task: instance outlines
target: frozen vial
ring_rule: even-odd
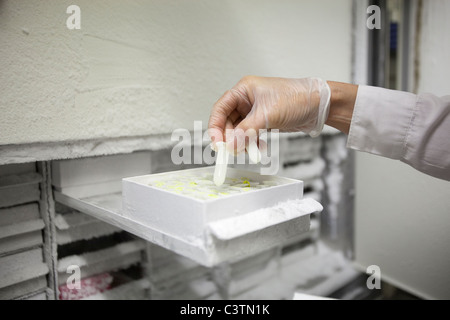
[[[224,142],[219,142],[216,144],[217,150],[217,154],[214,175],[214,182],[216,186],[221,186],[224,182],[226,178],[227,167],[228,163],[228,159],[229,155]]]

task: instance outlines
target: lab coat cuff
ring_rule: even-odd
[[[367,86],[359,86],[355,104],[347,143],[347,147],[353,149],[370,153],[398,160],[402,159],[405,153],[407,137],[412,125],[417,96],[410,93]]]

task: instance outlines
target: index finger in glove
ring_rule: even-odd
[[[227,91],[214,105],[210,116],[208,128],[208,132],[214,144],[218,142],[224,141],[224,134],[225,130],[234,128],[248,113],[251,109],[251,105],[247,97],[237,89],[234,88]]]

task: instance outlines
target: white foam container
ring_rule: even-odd
[[[234,178],[246,177],[250,180],[259,182],[268,181],[276,181],[278,185],[267,188],[249,191],[208,200],[201,200],[148,185],[152,182],[187,174],[202,176],[206,174],[213,174],[213,167],[177,171],[126,178],[122,180],[123,209],[121,213],[127,218],[166,235],[168,239],[175,238],[186,243],[196,250],[178,250],[170,245],[174,241],[168,241],[166,247],[205,265],[214,265],[221,262],[254,254],[275,246],[294,236],[309,231],[311,213],[322,211],[322,206],[313,199],[303,199],[303,181],[275,176],[263,176],[253,172],[228,168],[227,177]]]

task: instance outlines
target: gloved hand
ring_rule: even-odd
[[[242,79],[230,90],[225,93],[215,104],[212,110],[209,121],[209,134],[214,144],[226,140],[228,151],[236,153],[242,152],[245,148],[246,142],[244,133],[251,128],[257,132],[261,129],[278,129],[282,132],[296,132],[301,131],[309,134],[313,137],[317,137],[321,132],[328,115],[331,93],[330,88],[325,80],[314,78],[294,79],[247,76]]]

